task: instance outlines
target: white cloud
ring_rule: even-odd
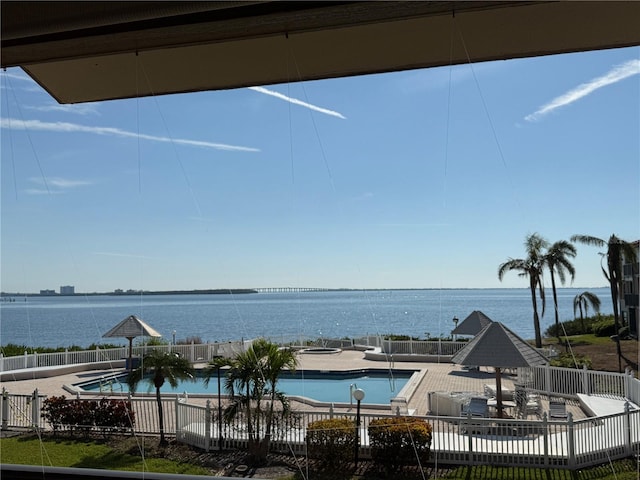
[[[90,103],[76,104],[50,104],[39,106],[30,106],[25,108],[38,111],[53,111],[83,115],[94,114],[99,114],[98,107],[100,102],[88,102]]]
[[[32,177],[28,180],[39,185],[44,185],[47,189],[39,188],[31,188],[25,189],[25,193],[32,195],[51,194],[58,194],[62,193],[66,190],[78,187],[93,185],[93,182],[86,180],[75,180],[58,177],[42,178],[44,177]]]
[[[62,190],[54,191],[44,189],[40,189],[30,188],[24,190],[25,193],[31,195],[43,195],[56,194],[60,194],[64,193]]]
[[[83,180],[74,180],[66,179],[58,177],[54,177],[52,178],[48,178],[47,182],[50,186],[54,186],[60,188],[72,188],[82,186],[88,186],[94,183],[89,181]]]
[[[7,118],[2,118],[0,121],[0,128],[24,129],[56,132],[71,133],[76,132],[128,138],[137,138],[145,140],[170,143],[231,151],[260,152],[258,148],[231,145],[195,140],[170,138],[136,133],[112,127],[88,126],[65,122],[45,122],[38,120],[22,120]]]
[[[604,87],[618,82],[634,75],[640,74],[640,59],[634,59],[617,66],[605,74],[579,86],[545,104],[532,114],[526,116],[525,120],[530,121],[534,121],[558,108],[568,105],[587,96],[597,90]]]
[[[327,109],[304,102],[295,98],[289,97],[278,92],[267,89],[263,87],[249,87],[251,90],[268,95],[272,96],[290,103],[304,107],[318,112],[343,119],[347,118],[339,112]]]

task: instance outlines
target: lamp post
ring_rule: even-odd
[[[357,469],[358,463],[358,459],[360,443],[359,433],[360,425],[360,410],[361,402],[365,397],[365,391],[357,387],[352,394],[355,399],[356,399],[357,403],[356,427],[355,436],[355,447],[354,454],[355,466]]]
[[[456,329],[458,324],[459,320],[457,316],[454,316],[452,320],[454,324],[454,330]],[[455,335],[452,331],[452,340],[455,341]]]
[[[173,330],[172,335],[172,345],[175,346],[176,344],[176,330]]]

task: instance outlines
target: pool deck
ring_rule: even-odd
[[[409,400],[407,406],[409,412],[416,415],[429,415],[428,392],[476,392],[481,395],[484,391],[484,384],[495,384],[495,374],[493,369],[483,368],[475,370],[469,370],[458,365],[445,362],[441,363],[419,362],[396,362],[392,365],[387,362],[365,359],[363,352],[354,350],[345,350],[335,354],[298,354],[298,370],[332,370],[336,371],[373,368],[379,369],[420,370],[424,373]],[[12,394],[31,394],[36,388],[41,395],[52,396],[65,395],[68,399],[74,395],[63,387],[123,372],[122,368],[102,368],[95,370],[85,370],[72,373],[64,372],[59,375],[18,380],[4,380],[0,385]],[[578,401],[567,401],[567,409],[578,419],[586,416]],[[292,402],[295,410],[310,410],[327,411],[327,405],[317,406],[299,402]],[[503,374],[502,379],[503,388],[513,390],[515,381],[509,374]],[[365,411],[371,413],[390,413],[390,409],[378,409],[362,404]],[[345,404],[334,407],[336,411],[350,411],[352,406]],[[190,403],[204,403],[207,399],[189,396]],[[548,402],[543,395],[542,410],[548,412]],[[104,394],[96,394],[94,398],[100,398]],[[85,393],[82,398],[93,397]],[[6,371],[4,377],[10,376]]]

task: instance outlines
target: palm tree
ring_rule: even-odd
[[[525,245],[527,256],[523,259],[516,259],[510,258],[498,267],[498,278],[502,281],[506,272],[513,271],[517,271],[519,276],[524,277],[528,277],[533,309],[533,317],[536,347],[541,349],[542,345],[536,291],[538,291],[542,304],[542,316],[544,315],[546,303],[542,278],[545,263],[543,250],[549,247],[547,240],[536,233],[527,236],[525,240]]]
[[[178,380],[185,380],[194,378],[194,370],[189,360],[174,353],[169,353],[160,351],[154,349],[143,357],[142,361],[139,367],[131,371],[127,379],[130,390],[134,393],[140,381],[145,381],[156,388],[156,397],[160,434],[160,445],[166,444],[164,433],[164,420],[162,402],[160,390],[166,380],[175,389],[178,385]]]
[[[610,286],[614,317],[614,326],[616,336],[620,327],[620,293],[622,290],[622,264],[623,258],[632,263],[636,261],[637,255],[635,248],[632,244],[623,240],[612,234],[607,241],[596,237],[585,235],[575,235],[571,237],[571,241],[578,242],[586,245],[600,247],[600,248],[607,247],[607,251],[604,255],[607,260],[607,270],[602,266],[602,271]]]
[[[589,305],[591,305],[595,312],[599,314],[601,302],[597,295],[587,291],[585,291],[575,296],[573,302],[573,306],[574,318],[578,309],[580,313],[581,325],[582,334],[586,332],[585,327],[584,320],[584,316],[588,315]]]
[[[586,245],[600,247],[607,247],[607,252],[603,255],[607,260],[607,269],[601,266],[604,275],[610,285],[611,295],[614,317],[614,330],[616,341],[619,369],[622,370],[621,360],[622,356],[619,339],[619,330],[621,325],[620,316],[620,293],[622,290],[622,259],[625,258],[630,262],[635,262],[637,257],[636,250],[632,244],[623,240],[612,234],[607,241],[596,237],[585,235],[575,235],[571,237],[571,241],[582,243]]]
[[[225,375],[225,389],[231,394],[231,400],[224,410],[225,421],[230,422],[242,412],[244,412],[247,428],[250,461],[258,464],[265,461],[268,452],[275,415],[275,403],[280,403],[283,415],[290,413],[290,406],[287,397],[276,388],[281,372],[285,369],[295,370],[297,360],[292,350],[281,349],[276,345],[264,339],[257,339],[246,351],[238,353],[232,359],[226,359],[226,364],[230,366]],[[206,383],[216,373],[221,361],[211,364],[204,372]],[[260,437],[264,431],[264,437]]]
[[[575,269],[569,258],[574,258],[576,255],[576,248],[568,241],[561,240],[554,243],[547,251],[544,257],[545,264],[550,272],[554,306],[556,333],[559,344],[560,342],[559,317],[556,283],[555,276],[557,274],[561,284],[564,285],[566,280],[566,273],[570,275],[572,282],[575,277]]]

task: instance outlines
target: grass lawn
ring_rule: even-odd
[[[4,464],[13,464],[100,469],[202,475],[211,475],[210,471],[204,468],[186,463],[172,461],[162,458],[155,458],[136,456],[126,453],[116,451],[108,445],[98,441],[86,441],[71,439],[45,437],[41,439],[34,435],[5,438],[0,439],[0,462]],[[150,440],[157,443],[157,439]]]
[[[65,467],[154,472],[199,475],[212,475],[211,470],[184,462],[177,462],[162,458],[152,458],[160,452],[156,449],[157,439],[140,438],[139,442],[147,442],[149,448],[143,461],[140,456],[124,453],[101,441],[85,441],[76,439],[39,437],[32,435],[23,435],[15,437],[0,439],[0,462],[10,464],[43,465]],[[446,468],[435,471],[431,465],[427,467],[427,478],[437,478],[466,480],[473,479],[553,480],[638,480],[639,464],[632,459],[614,462],[610,464],[574,472],[566,470],[531,468],[479,466]],[[382,480],[375,469],[367,469],[360,475],[350,476],[348,472],[337,478],[356,480]],[[424,478],[413,468],[393,478],[409,480]],[[271,475],[263,477],[285,480],[296,480],[304,478],[298,473],[289,473],[275,477]],[[260,478],[260,469],[256,469],[255,476]],[[313,474],[312,478],[327,478]],[[140,445],[140,449],[147,447]]]

